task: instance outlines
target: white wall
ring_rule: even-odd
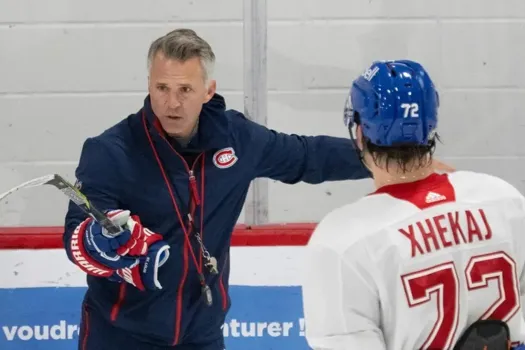
[[[442,95],[441,130],[444,143],[437,154],[460,168],[483,171],[503,176],[524,191],[524,151],[518,139],[525,131],[522,115],[525,108],[525,2],[521,0],[504,0],[498,3],[490,0],[268,0],[268,50],[269,126],[287,132],[346,136],[342,121],[342,109],[349,82],[374,59],[409,58],[421,61],[434,77]],[[84,1],[62,0],[0,0],[0,111],[0,188],[8,188],[32,177],[56,171],[72,179],[82,142],[88,136],[93,135],[139,109],[146,92],[145,55],[150,42],[166,32],[180,26],[191,27],[211,43],[218,58],[217,75],[219,92],[226,96],[229,107],[243,110],[242,0],[98,0]],[[370,190],[369,181],[290,186],[271,182],[269,188],[269,218],[273,222],[317,221],[327,211]],[[42,188],[17,194],[0,206],[0,225],[61,225],[67,201],[51,189]],[[27,141],[38,142],[38,147],[31,151]],[[75,127],[78,122],[86,122],[88,127]]]
[[[62,249],[49,249],[27,250],[22,249],[18,250],[0,250],[0,259],[4,267],[2,277],[0,281],[0,289],[9,288],[74,287],[87,287],[86,274],[76,266],[69,261]],[[231,260],[230,285],[253,286],[298,286],[302,283],[304,260],[304,247],[300,246],[245,247],[235,246],[231,248]],[[45,260],[46,264],[38,263]]]

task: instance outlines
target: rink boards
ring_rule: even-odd
[[[0,349],[12,350],[33,349],[65,350],[74,349],[78,335],[78,325],[80,305],[85,291],[85,275],[69,261],[62,249],[41,249],[35,250],[22,249],[18,250],[0,250],[0,260],[3,264],[0,282]],[[300,284],[303,248],[299,246],[268,246],[264,247],[234,246],[231,253],[231,284],[230,293],[232,300],[232,306],[223,329],[228,350],[309,349],[304,338],[304,328]]]

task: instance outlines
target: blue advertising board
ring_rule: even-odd
[[[80,307],[86,287],[37,287],[35,288],[8,288],[0,289],[0,326],[2,330],[0,337],[0,350],[69,350],[77,348],[80,313]],[[232,306],[223,329],[226,341],[227,350],[278,350],[282,349],[305,350],[309,349],[305,340],[300,287],[264,286],[240,286],[232,285],[230,289]]]

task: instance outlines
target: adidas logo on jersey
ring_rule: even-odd
[[[434,192],[428,192],[427,197],[426,195],[425,202],[428,203],[432,203],[448,199],[445,196]]]

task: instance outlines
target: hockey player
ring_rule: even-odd
[[[350,349],[398,350],[411,349],[507,349],[525,341],[525,326],[521,302],[525,288],[525,199],[512,185],[501,179],[487,174],[465,171],[443,174],[435,173],[430,166],[438,137],[436,133],[439,99],[434,84],[424,68],[413,60],[377,61],[353,82],[343,115],[362,160],[373,175],[376,191],[356,202],[332,211],[320,222],[307,246],[303,292],[306,339],[313,349],[335,350]]]

